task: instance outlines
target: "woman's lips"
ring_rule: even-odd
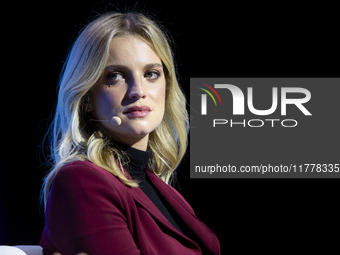
[[[143,117],[148,115],[151,111],[150,107],[146,106],[134,106],[130,107],[123,113],[129,116],[138,117]]]
[[[129,116],[138,117],[142,117],[146,116],[151,112],[149,111],[131,111],[133,112],[125,113]]]

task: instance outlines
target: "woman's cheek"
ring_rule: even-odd
[[[116,113],[113,111],[117,108],[115,104],[118,100],[116,97],[117,94],[112,91],[110,91],[106,89],[103,89],[99,91],[99,92],[96,99],[97,103],[97,115],[98,117],[107,119],[112,118],[112,116]]]

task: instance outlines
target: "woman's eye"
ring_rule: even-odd
[[[159,78],[158,77],[161,75],[157,72],[152,71],[154,72],[149,72],[145,73],[144,77],[151,80],[155,80]]]
[[[107,79],[110,81],[117,81],[123,78],[123,76],[119,73],[110,73],[112,74],[108,74]]]

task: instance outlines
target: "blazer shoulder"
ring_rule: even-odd
[[[77,254],[76,250],[79,245],[83,245],[89,249],[88,254],[108,254],[100,252],[104,244],[107,248],[112,244],[121,240],[125,240],[132,239],[126,225],[128,220],[131,216],[129,213],[134,204],[127,187],[121,183],[119,179],[109,172],[102,168],[88,161],[75,161],[64,165],[57,173],[53,182],[47,203],[45,214],[45,219],[46,225],[45,230],[48,238],[55,247],[63,247],[62,254]],[[134,243],[130,241],[129,244],[133,247]]]
[[[75,184],[77,185],[83,183],[99,181],[100,183],[105,184],[110,186],[114,186],[114,188],[118,190],[122,188],[125,189],[125,186],[121,180],[108,171],[101,167],[89,161],[82,161],[74,161],[66,164],[60,168],[55,177],[54,182],[62,182],[71,184]]]
[[[54,179],[51,189],[51,200],[57,200],[61,197],[64,201],[66,196],[70,197],[70,204],[77,200],[88,198],[89,201],[95,197],[98,200],[102,199],[103,200],[108,199],[112,202],[122,205],[129,200],[129,193],[128,189],[119,178],[106,170],[88,161],[76,161],[66,164],[61,168],[60,168]]]
[[[84,175],[89,174],[102,176],[109,177],[113,177],[117,178],[114,175],[103,168],[89,161],[83,161],[77,160],[79,161],[74,161],[66,164],[60,168],[57,174],[58,175]]]
[[[61,167],[59,171],[57,172],[69,171],[79,171],[86,170],[84,171],[91,169],[92,171],[95,170],[99,172],[102,172],[107,171],[101,167],[89,161],[85,161],[77,160],[78,161],[73,161],[68,163]]]

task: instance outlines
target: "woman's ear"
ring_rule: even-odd
[[[85,108],[85,110],[88,114],[89,113],[93,111],[93,106],[92,106],[90,93],[87,93],[87,96],[86,94],[84,100],[85,106],[84,104]]]

